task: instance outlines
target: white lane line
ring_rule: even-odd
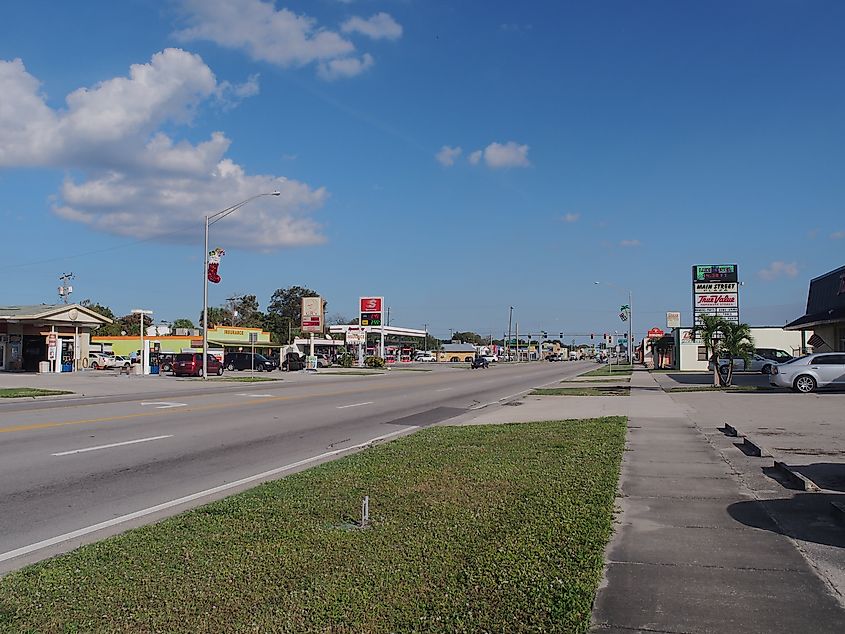
[[[242,393],[237,395],[252,398],[269,398],[273,396],[274,395],[268,394],[252,394]]]
[[[452,390],[454,388],[443,388],[435,390],[435,392],[443,392]]]
[[[333,450],[274,469],[196,493],[189,495],[86,527],[0,554],[0,562],[8,560],[74,539],[136,519],[140,518],[212,495],[277,475],[307,464],[365,447],[374,443],[402,434],[406,434],[419,428],[419,426],[410,426],[403,429],[388,433],[349,447]]]
[[[157,409],[166,409],[170,408],[183,407],[188,405],[184,403],[170,402],[141,402],[140,405],[143,406],[156,406]]]
[[[338,406],[337,409],[342,409],[356,407],[372,404],[374,403],[372,402],[362,402],[364,403],[359,403],[342,406]]]
[[[146,442],[173,437],[173,435],[164,435],[160,436],[152,437],[128,441],[104,445],[85,448],[50,454],[53,456],[63,456],[110,448]]]

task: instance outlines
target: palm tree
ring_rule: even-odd
[[[719,371],[719,354],[724,333],[724,327],[726,323],[721,317],[714,315],[700,315],[701,324],[694,327],[692,330],[696,337],[700,336],[703,341],[708,359],[713,371],[714,383],[714,387],[718,387],[723,384]]]
[[[753,338],[748,324],[740,323],[724,322],[721,328],[723,336],[721,343],[721,347],[729,356],[728,370],[725,379],[725,385],[730,386],[732,382],[735,358],[742,358],[746,367],[755,350]]]

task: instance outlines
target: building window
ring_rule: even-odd
[[[697,348],[698,356],[697,360],[700,361],[708,361],[707,352],[707,348],[704,346],[698,346]]]

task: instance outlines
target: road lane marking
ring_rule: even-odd
[[[446,387],[448,388],[444,388],[435,390],[435,392],[443,392],[452,390],[454,388]]]
[[[361,402],[363,403],[359,403],[342,406],[338,406],[337,409],[343,409],[362,406],[366,405],[373,404],[373,402]]]
[[[171,402],[141,402],[140,405],[143,406],[156,406],[156,409],[165,409],[181,407],[185,407],[188,405],[185,403]]]
[[[195,501],[199,499],[271,477],[299,467],[373,444],[401,434],[406,434],[420,427],[413,426],[388,433],[349,447],[329,451],[270,470],[229,483],[208,489],[102,522],[9,551],[0,554],[0,563],[24,555],[130,521],[148,516],[155,513]]]
[[[158,436],[122,442],[92,447],[73,450],[50,454],[53,456],[63,456],[110,448],[157,440],[174,437],[172,435],[161,435],[163,436]]]
[[[271,398],[274,396],[270,394],[255,394],[241,393],[237,395],[250,398]]]

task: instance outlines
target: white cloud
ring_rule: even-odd
[[[569,223],[573,223],[578,221],[580,217],[580,214],[574,213],[566,213],[562,218],[563,221]]]
[[[767,268],[763,269],[758,272],[759,277],[765,280],[770,281],[784,276],[786,277],[793,278],[797,276],[798,270],[797,263],[793,262],[789,263],[781,261],[773,261]]]
[[[444,145],[435,156],[436,160],[443,166],[448,167],[454,165],[456,159],[462,154],[462,147],[452,147]]]
[[[620,241],[619,245],[623,247],[637,247],[641,246],[640,240],[636,239],[626,239]]]
[[[53,110],[46,103],[37,80],[27,72],[21,60],[0,61],[0,167],[56,167],[76,170],[74,175],[66,177],[53,208],[58,216],[109,233],[140,238],[159,237],[170,240],[196,240],[205,214],[258,193],[279,190],[282,196],[256,200],[248,210],[227,220],[226,244],[260,249],[323,242],[319,226],[306,214],[324,203],[328,195],[324,188],[313,189],[306,184],[271,175],[250,175],[225,156],[231,142],[222,132],[213,132],[209,139],[195,144],[173,138],[159,129],[190,123],[203,103],[219,100],[222,94],[244,97],[257,91],[257,77],[237,87],[217,80],[199,56],[174,48],[154,54],[149,63],[132,65],[128,77],[115,77],[88,88],[80,88],[66,97],[66,108]]]
[[[273,3],[260,0],[181,0],[188,26],[176,32],[175,36],[182,41],[208,40],[227,48],[245,51],[252,59],[271,63],[283,67],[301,67],[314,63],[318,65],[318,74],[325,79],[356,76],[373,65],[373,58],[368,53],[357,58],[354,44],[336,32],[320,27],[315,19],[305,15],[298,15],[285,8],[276,10]],[[377,29],[382,22],[378,21],[370,29]]]
[[[497,142],[492,143],[482,150],[474,151],[470,156],[470,161],[473,165],[477,164],[482,156],[487,166],[494,169],[517,167],[526,167],[530,166],[527,156],[529,145],[521,145],[509,140],[506,144],[501,144]]]
[[[335,59],[320,63],[318,69],[318,75],[325,80],[332,80],[356,76],[373,65],[374,59],[369,53],[365,53],[361,58],[349,57]]]
[[[385,39],[394,40],[398,39],[402,36],[403,30],[402,26],[395,21],[388,13],[380,12],[367,19],[355,16],[344,22],[341,28],[342,32],[347,33],[359,33],[373,39]]]
[[[830,234],[830,238],[836,240],[845,238],[845,231],[838,231]]]

